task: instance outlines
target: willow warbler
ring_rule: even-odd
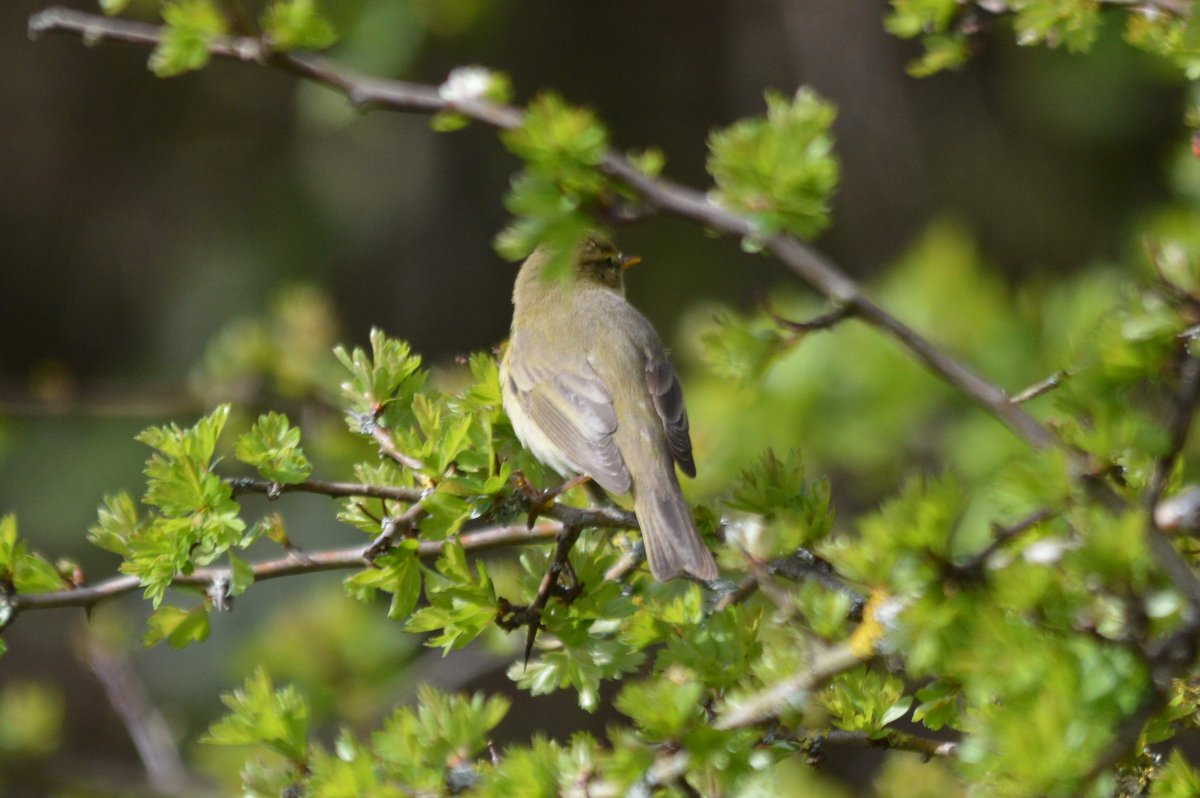
[[[513,294],[514,309],[510,342],[499,369],[504,407],[521,442],[537,459],[563,476],[586,475],[611,494],[631,493],[651,571],[657,580],[671,579],[683,571],[705,580],[717,578],[717,564],[699,537],[675,472],[676,463],[689,477],[696,473],[681,385],[658,336],[648,320],[624,298],[623,271],[640,259],[623,256],[604,236],[588,234],[575,252],[572,273],[561,279],[549,279],[543,274],[552,254],[542,246],[520,268]]]

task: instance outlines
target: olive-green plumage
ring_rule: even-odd
[[[542,462],[564,476],[584,474],[613,494],[632,493],[652,575],[662,581],[685,571],[706,580],[717,577],[716,562],[699,537],[675,473],[675,463],[689,476],[695,475],[687,415],[680,385],[662,343],[650,323],[624,298],[623,271],[637,259],[623,257],[605,238],[591,233],[576,252],[573,273],[557,281],[543,276],[551,254],[541,247],[524,262],[514,285],[512,335],[499,371],[504,405],[520,441]]]

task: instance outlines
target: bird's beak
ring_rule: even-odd
[[[622,255],[620,261],[621,270],[624,271],[641,262],[641,258],[638,256],[626,256]]]

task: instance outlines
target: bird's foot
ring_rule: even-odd
[[[552,489],[540,489],[533,485],[521,471],[515,471],[511,478],[525,500],[528,528],[532,529],[539,517],[548,510],[559,496],[580,485],[590,482],[590,477],[583,475],[571,479]]]
[[[577,576],[569,560],[569,554],[581,531],[579,527],[565,527],[559,534],[554,557],[540,583],[532,602],[526,606],[514,605],[501,597],[498,602],[497,624],[509,632],[523,626],[528,627],[524,652],[524,661],[527,666],[538,632],[542,627],[541,621],[543,611],[550,597],[554,596],[566,603],[572,602],[582,594],[584,586]],[[563,574],[570,576],[566,585],[562,583]]]

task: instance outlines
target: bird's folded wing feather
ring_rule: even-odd
[[[523,358],[513,358],[510,375],[523,410],[545,435],[580,472],[587,475],[609,492],[619,494],[628,492],[632,486],[632,481],[614,437],[617,421],[611,394],[588,362],[584,361],[576,369],[556,371],[522,368]]]
[[[681,387],[674,369],[664,354],[650,352],[646,364],[646,381],[656,410],[663,424],[671,456],[688,476],[694,477],[696,472],[689,432],[689,423]]]

